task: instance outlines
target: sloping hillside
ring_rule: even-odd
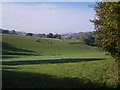
[[[85,57],[94,55],[95,53],[97,57],[98,56],[102,54],[94,47],[88,46],[85,44],[81,42],[76,40],[77,41],[69,40],[63,40],[55,39],[35,38],[27,36],[23,36],[9,35],[3,35],[2,41],[3,47],[3,55],[30,55],[47,56],[66,56],[71,57],[71,56],[73,57],[84,56],[84,54],[89,54],[86,56]]]
[[[3,46],[2,51],[2,55],[3,81],[3,88],[13,87],[20,88],[34,88],[49,87],[47,88],[56,87],[62,87],[67,88],[65,87],[71,88],[78,87],[76,88],[87,87],[116,87],[117,81],[117,68],[115,64],[115,61],[110,56],[106,56],[102,51],[100,51],[95,47],[88,46],[85,44],[76,40],[77,41],[67,40],[52,39],[42,38],[35,38],[27,36],[6,35],[2,35],[2,44]]]

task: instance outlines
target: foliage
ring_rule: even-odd
[[[96,44],[97,42],[98,46],[102,47],[102,49],[112,55],[112,58],[113,56],[116,60],[118,64],[118,87],[120,87],[120,69],[119,71],[120,65],[120,27],[119,29],[120,23],[120,2],[100,2],[98,3],[97,3],[94,9],[96,12],[96,17],[97,15],[96,19],[95,19],[92,21],[94,24],[97,31],[96,40]]]
[[[95,39],[95,32],[88,32],[84,33],[80,33],[81,37],[80,35],[80,41],[84,42],[86,44],[91,46],[95,46],[94,37]]]
[[[50,32],[47,36],[47,38],[53,38],[53,34],[51,33]]]
[[[115,58],[118,60],[119,59],[120,61],[120,27],[119,29],[120,23],[120,2],[99,2],[95,5],[94,9],[96,13],[96,18],[93,20],[91,21],[94,23],[96,31],[97,29],[96,41],[97,45],[103,48],[103,50],[108,52],[110,54]]]
[[[6,34],[10,34],[10,31],[9,30],[1,29],[0,28],[0,33]]]
[[[26,36],[32,36],[34,34],[30,33],[27,33]]]
[[[85,45],[86,44],[91,46],[95,46],[94,42],[94,38],[92,37],[88,39],[84,38]]]
[[[61,39],[61,35],[60,34],[56,34],[52,37],[59,39]]]
[[[46,34],[35,34],[35,32],[33,36],[36,37],[41,37],[45,38],[46,36]]]

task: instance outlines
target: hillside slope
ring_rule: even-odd
[[[20,88],[37,88],[46,87],[50,88],[53,87],[74,88],[78,88],[85,87],[83,88],[90,87],[116,87],[117,83],[117,68],[115,64],[115,61],[110,56],[106,56],[102,51],[100,51],[95,47],[88,46],[85,44],[76,40],[77,41],[67,40],[52,39],[42,38],[37,38],[26,36],[6,35],[2,35],[2,46],[3,44],[2,53],[2,61],[3,81],[3,88],[11,88],[9,87],[15,88],[13,87]]]
[[[92,55],[96,54],[96,56],[101,56],[101,54],[104,55],[98,51],[97,48],[89,46],[88,46],[85,44],[76,40],[77,41],[69,40],[65,40],[53,39],[49,39],[45,38],[47,39],[28,37],[30,36],[24,36],[8,35],[3,35],[2,39],[3,41],[2,40],[3,48],[3,55],[28,55],[49,56],[59,56],[63,57],[67,56],[69,57],[73,56],[72,57],[84,56],[84,54],[87,54],[87,56],[91,56],[92,58]],[[36,41],[39,40],[39,42]]]

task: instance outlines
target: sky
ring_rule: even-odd
[[[96,2],[38,2],[35,0],[29,0],[29,2],[15,2],[15,0],[9,0],[9,3],[8,0],[4,0],[3,2],[2,0],[2,28],[5,29],[20,31],[35,33],[58,33],[60,34],[72,32],[73,33],[89,31],[93,31],[94,30],[94,26],[93,25],[89,20],[94,19],[95,13],[93,9],[87,5],[91,5],[95,3]],[[21,0],[16,0],[19,1]]]
[[[0,0],[3,2],[90,2],[101,1],[103,0]],[[106,0],[104,0],[104,1],[105,1]],[[109,0],[107,0],[107,1],[108,1]]]

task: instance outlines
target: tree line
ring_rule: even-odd
[[[50,38],[54,38],[61,39],[61,35],[59,34],[55,34],[51,33],[47,34],[37,34],[31,33],[19,32],[14,30],[0,29],[0,33],[4,34],[8,34],[19,35],[30,36],[37,37]]]
[[[39,34],[27,33],[26,36],[34,36],[41,37],[52,38],[61,39],[61,35],[59,34],[54,34],[50,33],[46,35],[47,34]]]
[[[47,34],[42,33],[44,34],[40,34],[30,33],[20,32],[13,30],[0,29],[0,33],[5,34],[21,35],[28,36],[36,37],[45,38],[49,38],[64,39],[75,40],[79,40],[83,42],[88,45],[93,46],[95,46],[95,41],[94,43],[95,37],[95,31],[87,32],[72,33],[64,34],[55,34],[51,33]]]

